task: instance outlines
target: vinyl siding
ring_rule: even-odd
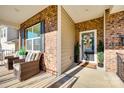
[[[62,29],[61,36],[61,69],[62,73],[66,71],[66,70],[72,63],[73,61],[74,63],[74,50],[75,36],[75,27],[74,23],[70,17],[62,7],[61,12],[61,31]]]

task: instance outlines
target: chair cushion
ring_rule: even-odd
[[[27,57],[26,55],[25,62],[27,62],[28,61],[31,54],[31,52],[28,52]]]
[[[38,54],[37,52],[34,60],[39,60],[40,58],[41,53],[39,51]]]
[[[31,52],[28,58],[28,61],[27,62],[31,61],[31,58],[33,54],[33,52]]]
[[[34,61],[35,59],[36,53],[32,53],[32,55],[30,59],[30,61]]]
[[[18,63],[14,64],[13,63],[13,68],[17,70],[18,72],[20,68],[20,64]]]

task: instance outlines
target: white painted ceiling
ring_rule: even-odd
[[[45,8],[49,6],[47,5],[0,5],[0,25],[3,24],[17,26],[18,24],[18,26],[23,22],[37,13],[41,11]],[[108,5],[63,5],[63,7],[69,15],[73,20],[75,23],[85,21],[96,18],[103,16],[105,8],[106,9],[111,8],[111,13],[113,13],[124,10],[124,6],[116,5],[112,6]]]
[[[109,8],[112,6],[106,5],[64,5],[63,7],[72,19],[75,23],[76,23],[89,20],[92,19],[100,17],[104,15],[104,10]]]
[[[15,24],[19,25],[20,24],[26,20],[42,10],[48,6],[46,5],[0,5],[0,22],[6,23]]]
[[[124,5],[114,5],[111,9],[110,13],[113,14],[111,13],[121,12],[119,11],[124,11]]]

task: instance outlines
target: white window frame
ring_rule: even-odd
[[[29,51],[42,51],[40,50],[34,50],[34,44],[33,46],[34,42],[35,39],[40,39],[42,37],[38,36],[40,37],[37,37],[26,39],[26,50]],[[27,41],[30,40],[32,41],[32,49],[30,50],[27,49]],[[35,25],[34,25],[30,28],[32,28],[32,32],[33,34],[33,29]],[[28,29],[28,28],[27,27],[27,29]],[[41,47],[41,46],[40,45],[40,47]]]
[[[36,39],[40,39],[42,37],[34,37],[36,38],[26,39],[26,47],[27,51],[40,51],[38,50],[34,50],[34,40]],[[27,49],[27,41],[30,40],[32,41],[32,49],[30,50]]]

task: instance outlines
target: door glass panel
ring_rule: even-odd
[[[81,49],[82,47],[82,52],[81,59],[84,60],[90,61],[94,61],[94,55],[95,51],[94,46],[95,45],[94,42],[94,32],[86,32],[88,33],[83,33],[82,36],[82,40],[81,44],[82,42]]]

